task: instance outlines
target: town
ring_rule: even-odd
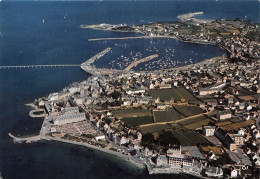
[[[193,18],[193,13],[186,16],[180,16],[180,21],[176,22],[129,26],[123,25],[115,26],[103,25],[102,30],[97,26],[91,27],[99,30],[130,31],[142,33],[149,36],[172,36],[180,40],[190,42],[217,45],[227,51],[228,55],[205,60],[196,64],[155,71],[135,71],[130,68],[126,70],[104,70],[95,68],[93,62],[101,57],[110,50],[110,47],[82,64],[80,68],[93,75],[86,80],[74,83],[60,91],[34,101],[34,117],[45,115],[40,134],[34,138],[14,139],[18,142],[44,139],[70,143],[85,146],[119,156],[140,167],[145,167],[150,174],[176,174],[183,173],[199,177],[235,178],[239,177],[252,178],[260,178],[260,128],[259,124],[260,118],[260,53],[259,26],[253,22],[237,20],[198,20]]]

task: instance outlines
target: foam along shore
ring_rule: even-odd
[[[121,40],[136,39],[144,39],[159,38],[171,38],[176,39],[176,37],[172,36],[150,36],[146,35],[148,36],[142,36],[130,37],[126,37],[110,38],[102,38],[88,39],[88,41],[97,41],[112,40]]]
[[[178,16],[178,18],[179,20],[184,22],[185,21],[191,21],[199,23],[207,23],[212,22],[212,20],[202,19],[198,19],[193,17],[199,15],[205,14],[202,12],[195,12],[193,13],[183,14]]]
[[[116,40],[123,40],[140,39],[153,39],[158,38],[175,39],[183,42],[199,44],[212,45],[216,45],[216,43],[215,42],[211,42],[199,40],[195,41],[196,40],[190,41],[184,40],[176,36],[159,35],[153,36],[155,35],[148,35],[144,36],[130,37],[125,37],[111,38],[107,37],[109,38],[102,38],[88,39],[88,41],[99,41]]]

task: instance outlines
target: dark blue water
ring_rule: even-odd
[[[213,46],[186,44],[172,40],[140,40],[96,42],[89,42],[88,38],[135,36],[140,34],[130,34],[101,31],[97,31],[89,29],[79,29],[78,26],[82,24],[95,24],[104,23],[117,24],[121,23],[136,24],[151,22],[176,20],[177,15],[190,12],[205,11],[200,17],[208,19],[215,18],[237,18],[248,19],[260,22],[259,13],[259,2],[247,1],[210,2],[200,1],[175,1],[171,2],[6,2],[0,3],[0,65],[58,64],[79,64],[109,46],[112,47],[112,52],[99,61],[97,66],[123,68],[123,64],[118,62],[125,60],[124,57],[130,57],[137,54],[138,58],[158,52],[161,57],[156,60],[180,61],[182,65],[191,61],[196,62],[203,59],[223,54],[221,50]],[[34,134],[39,131],[42,120],[28,117],[29,108],[23,105],[51,92],[58,91],[75,81],[87,79],[89,75],[83,72],[77,67],[72,68],[40,69],[0,70],[0,171],[5,178],[122,178],[147,177],[148,175],[117,158],[95,151],[70,145],[53,142],[43,142],[31,144],[14,144],[7,134],[11,132],[17,135]],[[146,67],[141,65],[138,69]]]
[[[160,55],[158,57],[152,60],[142,63],[133,69],[140,70],[156,70],[164,68],[165,69],[173,67],[186,65],[192,63],[200,62],[201,60],[211,58],[215,56],[220,56],[226,52],[215,46],[209,45],[201,45],[189,43],[185,43],[178,41],[174,39],[162,39],[141,39],[123,40],[119,40],[96,42],[92,43],[100,43],[101,45],[105,44],[110,47],[112,47],[112,52],[107,54],[99,60],[95,62],[96,67],[101,67],[121,69],[126,68],[132,61],[137,59],[141,59],[150,55],[156,54]]]

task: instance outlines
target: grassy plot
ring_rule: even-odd
[[[253,120],[249,120],[247,121],[243,121],[235,123],[232,123],[227,125],[221,126],[222,129],[226,131],[230,131],[237,130],[240,128],[246,127],[256,122]]]
[[[200,148],[203,152],[208,153],[211,151],[213,151],[213,153],[219,156],[224,155],[224,152],[221,147],[208,145],[201,145]]]
[[[189,106],[179,105],[175,105],[174,108],[180,113],[187,117],[200,114],[203,113],[202,109],[201,109],[197,106]]]
[[[200,144],[210,144],[207,140],[198,133],[194,131],[190,131],[176,130],[172,130],[171,132],[175,138],[179,141],[182,146],[190,146]]]
[[[148,91],[148,94],[153,98],[155,99],[159,97],[160,99],[164,101],[168,101],[172,99],[174,99],[176,101],[181,101],[181,99],[185,99],[185,100],[194,102],[194,103],[199,101],[189,92],[189,91],[184,88],[173,88],[169,89],[153,89]]]
[[[177,111],[173,108],[166,108],[168,109],[164,111],[160,111],[154,110],[153,113],[154,120],[157,124],[157,122],[170,122],[178,120],[185,117],[185,116],[182,115]]]
[[[246,95],[244,96],[249,95],[255,95],[258,94],[252,91],[247,90],[249,89],[243,88],[239,88],[237,89],[238,91],[238,95]]]
[[[159,97],[160,99],[164,101],[168,101],[172,99],[177,100],[181,100],[181,98],[175,91],[175,89],[151,89],[153,90],[149,90],[148,93],[150,95],[155,99]]]
[[[224,126],[230,124],[231,124],[233,123],[229,120],[224,121],[216,122],[215,125],[219,127]]]
[[[255,100],[259,98],[259,96],[257,93],[256,95],[251,95],[241,96],[241,95],[236,97],[238,98],[238,99],[247,101],[251,100]]]
[[[114,115],[118,118],[120,119],[122,118],[137,117],[144,116],[148,116],[150,115],[151,117],[151,112],[150,110],[142,109],[132,109],[130,110],[119,110],[113,111]]]
[[[139,117],[132,117],[122,118],[121,121],[130,126],[134,128],[135,128],[140,125],[153,123],[153,119],[152,116],[141,116]]]
[[[193,118],[186,119],[188,120],[181,121],[177,124],[179,124],[188,129],[195,130],[202,127],[202,125],[208,125],[210,121],[211,123],[212,121],[212,120],[206,116],[204,115],[200,115],[202,116],[198,116]]]
[[[139,129],[139,131],[143,134],[158,132],[160,133],[162,131],[168,129],[172,129],[172,126],[165,124],[153,124],[155,125],[147,126],[141,126]]]
[[[198,122],[188,124],[183,126],[184,127],[188,129],[195,130],[200,128],[204,125],[208,125],[211,120],[207,118],[208,119],[198,121]]]

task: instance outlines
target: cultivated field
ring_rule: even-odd
[[[141,126],[139,129],[139,131],[143,134],[149,133],[160,132],[166,129],[172,129],[172,126],[165,124],[154,124],[156,125],[148,126]]]
[[[181,99],[185,99],[187,101],[195,103],[199,101],[187,90],[183,88],[173,88],[169,89],[153,89],[148,91],[148,94],[152,96],[155,99],[159,97],[161,101],[162,100],[165,101],[170,101],[168,100],[174,99],[176,101],[181,101]]]
[[[177,130],[173,130],[171,131],[170,131],[173,135],[180,143],[183,146],[190,146],[200,144],[210,144],[207,140],[198,133],[194,131],[189,131]]]
[[[249,121],[243,121],[235,123],[232,123],[227,125],[221,126],[222,129],[226,131],[231,131],[238,130],[240,128],[246,127],[254,123],[256,121],[252,120],[247,120]]]
[[[178,112],[187,117],[200,114],[204,112],[198,107],[196,106],[189,106],[179,105],[175,105],[174,107]]]
[[[206,145],[201,145],[200,147],[203,152],[210,153],[208,152],[213,151],[213,153],[219,156],[225,155],[224,154],[224,152],[221,147]]]
[[[159,111],[155,110],[153,111],[154,119],[155,123],[160,122],[170,122],[178,120],[185,117],[185,116],[182,115],[177,111],[173,108],[167,108],[167,110],[163,111]]]
[[[152,116],[148,115],[150,116],[131,117],[123,118],[122,117],[121,121],[130,126],[134,128],[135,128],[140,125],[153,123],[153,119]]]
[[[201,116],[200,116],[188,119],[184,121],[179,122],[179,124],[180,124],[184,127],[188,129],[194,130],[198,129],[202,127],[202,125],[208,125],[210,121],[211,122],[212,120],[211,119],[204,115],[203,115]]]
[[[132,109],[130,110],[118,110],[112,111],[115,116],[120,119],[125,118],[133,117],[148,116],[150,115],[151,117],[151,112],[150,110],[142,109]]]

